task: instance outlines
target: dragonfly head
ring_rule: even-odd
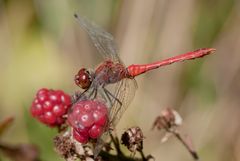
[[[88,89],[90,86],[92,82],[93,78],[93,73],[85,68],[81,68],[75,76],[75,81],[76,85],[77,85],[83,89]]]

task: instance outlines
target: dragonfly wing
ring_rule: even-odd
[[[112,107],[110,109],[109,120],[110,124],[109,126],[110,128],[114,128],[117,124],[121,118],[123,114],[133,99],[135,92],[137,88],[137,82],[134,80],[136,79],[125,79],[117,83],[115,90],[114,95],[122,104],[121,106],[118,101],[115,100]],[[110,138],[109,135],[110,131],[107,130],[106,132],[102,134],[102,135],[98,140],[95,148],[94,149],[94,155],[95,157],[99,154],[107,140]]]
[[[107,142],[107,141],[110,137],[108,130],[107,132],[103,133],[101,137],[99,138],[98,138],[96,146],[93,151],[94,157],[95,159],[101,151],[103,147],[104,147]]]
[[[90,37],[94,45],[102,56],[103,56],[104,59],[108,59],[112,60],[116,62],[121,62],[121,61],[117,53],[116,42],[115,44],[113,36],[109,33],[92,22],[91,22],[85,18],[75,14],[75,16],[81,27],[83,27]]]
[[[126,110],[133,99],[135,94],[135,92],[137,88],[137,82],[134,80],[136,79],[124,79],[118,83],[115,92],[115,96],[122,104],[121,106],[118,101],[115,101],[113,106],[110,111],[110,120],[111,126],[115,127],[121,118],[123,114]]]

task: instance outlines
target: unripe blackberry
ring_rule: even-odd
[[[77,130],[73,129],[73,137],[79,142],[84,144],[88,142],[89,138],[89,136],[88,135],[84,135],[78,132]]]
[[[88,133],[90,138],[96,139],[97,138],[101,135],[103,131],[103,127],[95,124],[96,125],[94,125],[89,129]]]
[[[94,139],[96,139],[101,136],[101,135],[104,131],[105,126],[106,128],[108,117],[108,110],[106,105],[104,102],[97,100],[83,100],[74,104],[72,108],[68,114],[68,122],[73,128],[73,137],[78,141],[82,143],[87,143],[87,142],[89,138]]]
[[[30,111],[33,117],[37,118],[39,121],[47,125],[52,127],[60,125],[64,122],[63,114],[64,116],[67,112],[71,104],[71,97],[67,94],[60,90],[51,90],[44,88],[43,88],[38,91],[34,100],[32,103],[32,105]]]

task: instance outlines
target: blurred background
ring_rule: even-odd
[[[103,60],[101,58],[85,33],[80,27],[72,15],[76,12],[92,20],[114,35],[119,49],[119,54],[126,65],[141,63],[146,63],[170,57],[182,53],[204,47],[213,47],[218,50],[215,54],[200,59],[172,65],[159,69],[136,78],[138,87],[134,100],[125,113],[117,128],[119,134],[133,125],[137,125],[142,128],[145,136],[144,145],[144,153],[153,155],[157,161],[193,160],[185,148],[173,137],[166,143],[160,144],[162,135],[158,130],[151,131],[152,123],[163,108],[170,107],[176,109],[183,117],[184,123],[180,130],[191,136],[195,147],[199,153],[201,160],[208,161],[240,161],[240,103],[239,99],[240,93],[240,57],[238,48],[240,44],[240,1],[236,0],[143,0],[134,0],[130,1],[124,0],[50,0],[0,0],[0,121],[9,116],[15,116],[15,122],[5,134],[1,137],[1,141],[11,144],[32,143],[39,145],[41,157],[44,161],[61,160],[53,150],[52,138],[56,134],[56,130],[45,127],[30,117],[28,111],[32,100],[37,90],[42,87],[62,89],[70,94],[79,89],[74,84],[73,77],[80,67],[93,68]],[[7,161],[0,153],[0,160]]]

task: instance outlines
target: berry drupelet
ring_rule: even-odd
[[[103,133],[108,121],[108,111],[107,107],[104,103],[104,102],[97,100],[82,100],[84,101],[80,101],[73,105],[73,106],[68,114],[68,122],[73,129],[73,137],[78,141],[81,143],[86,143],[91,139],[96,139],[101,136],[102,132]]]
[[[60,90],[54,90],[43,88],[38,91],[30,109],[32,116],[36,118],[41,122],[51,127],[53,127],[61,125],[64,121],[64,117],[63,117],[67,112],[71,104],[71,97],[67,94]]]

